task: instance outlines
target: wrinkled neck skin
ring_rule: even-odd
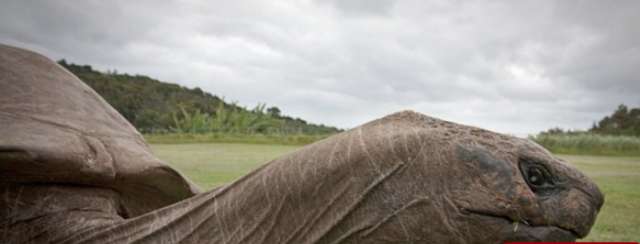
[[[316,143],[269,163],[229,185],[194,197],[167,208],[128,221],[152,220],[156,223],[170,223],[177,226],[183,224],[185,229],[168,231],[161,225],[140,227],[147,235],[138,239],[152,242],[170,239],[188,242],[233,243],[501,243],[507,240],[520,241],[570,241],[587,234],[602,203],[602,196],[594,185],[579,173],[565,164],[554,159],[543,149],[525,140],[513,138],[476,129],[426,129],[410,124],[378,121]],[[563,186],[542,197],[531,191],[521,174],[519,164],[521,158],[534,158],[555,174]],[[139,233],[129,228],[128,233]]]
[[[308,146],[271,162],[226,186],[194,196],[199,191],[177,172],[153,157],[139,133],[96,93],[69,72],[42,55],[0,44],[0,117],[0,188],[6,198],[0,204],[6,210],[0,215],[2,235],[13,233],[12,238],[42,238],[44,242],[56,242],[60,238],[69,243],[133,243],[408,243],[501,243],[505,240],[564,241],[586,236],[603,202],[603,196],[591,181],[532,142],[441,120],[408,111],[393,114]],[[51,227],[51,239],[41,233],[43,228],[24,223],[31,220],[41,222],[41,226]],[[87,208],[80,207],[93,199],[112,199]],[[55,203],[55,208],[43,208],[49,203]],[[82,197],[76,201],[67,196]],[[16,208],[14,203],[26,204]]]
[[[575,169],[551,156],[546,150],[526,140],[501,135],[478,129],[466,127],[459,128],[446,123],[426,129],[406,122],[378,121],[308,147],[269,164],[251,176],[245,178],[221,194],[239,194],[228,205],[243,203],[251,206],[267,204],[270,215],[276,212],[277,220],[272,224],[295,223],[272,229],[280,231],[279,238],[301,243],[307,241],[359,243],[384,243],[422,241],[465,243],[501,243],[507,240],[524,241],[571,241],[587,235],[603,202],[602,195],[594,184]],[[558,187],[543,196],[533,192],[523,177],[520,165],[525,158],[545,166],[558,181]],[[243,216],[238,212],[231,219]],[[229,229],[230,234],[239,230]]]

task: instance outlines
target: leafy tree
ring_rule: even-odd
[[[265,110],[266,104],[260,104],[251,110],[240,106],[235,103],[228,103],[221,98],[206,92],[199,88],[191,89],[174,84],[166,83],[141,75],[120,74],[115,70],[105,73],[94,70],[90,65],[76,65],[63,59],[57,62],[73,73],[95,90],[141,132],[146,133],[160,133],[173,132],[196,133],[218,132],[231,133],[288,133],[327,134],[339,132],[338,128],[321,125],[311,124],[303,120],[282,115],[280,109],[276,107],[271,107]]]
[[[640,136],[640,108],[635,108],[629,109],[626,105],[622,104],[610,115],[605,117],[592,127],[590,131],[601,134],[616,135],[621,135]]]
[[[629,109],[626,105],[622,104],[609,116],[607,116],[601,120],[590,129],[591,132],[602,134],[617,135],[621,135],[640,136],[640,108],[635,108]]]
[[[271,107],[267,109],[267,111],[271,116],[276,117],[280,117],[281,110],[278,108],[274,106],[275,107]]]

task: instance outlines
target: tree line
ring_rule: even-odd
[[[268,107],[264,104],[259,104],[251,109],[240,106],[233,102],[228,102],[199,88],[188,88],[175,84],[165,83],[143,75],[120,74],[116,71],[101,72],[93,69],[90,65],[79,65],[70,63],[63,59],[57,62],[73,73],[98,93],[142,133],[210,133],[208,132],[258,134],[330,134],[340,132],[339,128],[318,124],[313,124],[299,118],[295,118],[283,115],[278,107]]]
[[[606,116],[597,122],[594,123],[591,128],[586,131],[577,130],[577,131],[566,130],[559,128],[553,128],[541,133],[542,134],[554,135],[561,134],[580,134],[589,133],[602,135],[623,136],[629,136],[640,137],[640,108],[630,108],[622,103],[611,115]]]
[[[600,134],[617,135],[640,136],[640,108],[633,108],[629,109],[626,105],[622,104],[609,116],[607,116],[602,119],[596,124],[595,123],[589,131]]]

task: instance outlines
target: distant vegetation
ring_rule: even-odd
[[[199,88],[187,88],[175,84],[165,83],[143,75],[120,74],[115,71],[102,72],[94,70],[91,66],[69,63],[63,59],[58,62],[85,82],[97,92],[141,132],[145,134],[153,134],[149,138],[165,142],[169,140],[179,138],[182,142],[188,138],[208,138],[213,141],[217,138],[228,138],[221,141],[226,141],[233,135],[240,135],[244,138],[250,138],[252,134],[259,141],[265,138],[280,138],[279,141],[295,141],[304,142],[342,131],[337,128],[328,126],[309,123],[299,118],[293,118],[282,114],[278,107],[268,107],[264,104],[258,104],[255,108],[250,109],[227,102],[222,98],[203,91]],[[186,134],[198,134],[201,136],[183,136]],[[306,139],[298,139],[306,136]]]
[[[602,119],[588,131],[599,134],[612,135],[620,135],[640,137],[640,108],[634,108],[630,109],[622,103],[613,114]]]
[[[640,155],[640,108],[629,109],[626,105],[621,105],[609,116],[607,116],[596,123],[588,131],[574,131],[557,128],[550,129],[530,138],[555,153],[576,154],[607,155],[617,155],[636,156]]]
[[[532,138],[538,143],[554,153],[569,154],[594,155],[607,155],[630,156],[640,156],[640,137],[624,136],[619,136],[605,135],[590,133],[577,133],[575,134],[540,134]]]

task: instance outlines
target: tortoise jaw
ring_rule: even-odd
[[[474,216],[491,220],[502,226],[500,230],[500,235],[506,237],[504,241],[549,241],[572,242],[585,236],[579,234],[576,230],[568,229],[560,226],[550,225],[535,225],[530,223],[524,219],[516,220],[504,215],[497,214],[489,212],[469,209],[462,209],[461,213],[468,216]]]

